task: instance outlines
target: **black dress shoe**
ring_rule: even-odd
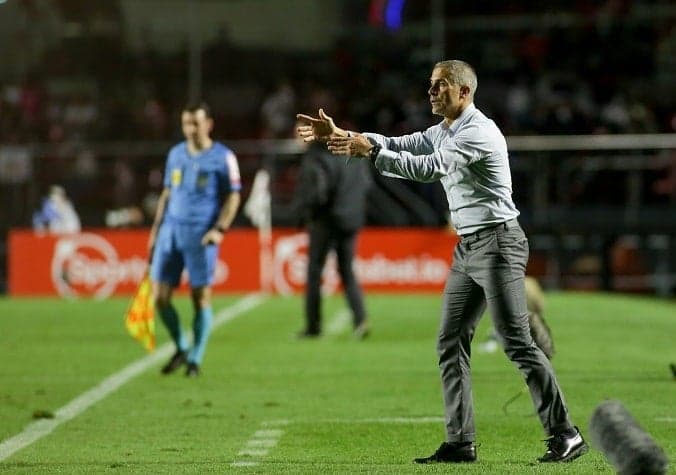
[[[190,362],[187,366],[185,375],[188,377],[195,377],[199,376],[200,372],[200,369],[198,364]]]
[[[537,460],[540,462],[569,462],[587,453],[588,447],[581,435],[578,428],[575,426],[575,435],[563,433],[557,434],[544,441],[547,445],[547,450],[545,454]]]
[[[167,363],[162,367],[161,372],[163,374],[169,374],[173,372],[183,365],[187,361],[187,357],[186,352],[180,350],[175,353]]]
[[[475,443],[471,442],[451,443],[443,442],[434,454],[428,457],[414,459],[414,463],[422,464],[437,463],[450,463],[473,462],[477,459]]]

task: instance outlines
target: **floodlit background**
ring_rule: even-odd
[[[216,120],[215,137],[229,144],[239,155],[246,198],[255,172],[263,166],[273,174],[273,226],[292,224],[291,200],[298,166],[298,144],[291,139],[296,111],[312,112],[322,105],[341,125],[393,135],[421,129],[438,120],[430,114],[426,91],[432,64],[443,58],[462,58],[475,66],[480,80],[476,104],[497,122],[509,139],[515,198],[522,212],[521,220],[531,239],[531,273],[548,288],[612,289],[672,295],[676,280],[676,137],[676,6],[670,1],[472,2],[381,0],[191,0],[7,0],[0,3],[0,220],[0,289],[6,288],[6,238],[9,228],[31,227],[33,214],[52,183],[65,187],[85,227],[148,225],[160,184],[165,154],[171,144],[181,139],[177,116],[187,99],[204,97],[212,106]],[[369,199],[368,225],[440,227],[446,224],[446,201],[439,185],[411,183],[376,176],[377,185]],[[240,213],[234,226],[247,227],[252,224]],[[132,214],[110,212],[130,208]]]

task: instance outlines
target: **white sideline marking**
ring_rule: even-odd
[[[336,335],[341,333],[349,326],[350,322],[350,313],[347,309],[343,308],[334,314],[327,326],[326,335]]]
[[[22,432],[0,443],[0,461],[5,460],[13,454],[52,432],[55,428],[77,416],[152,366],[173,354],[174,346],[172,342],[168,342],[157,349],[152,353],[138,360],[116,373],[103,380],[96,386],[77,397],[56,411],[53,419],[42,419],[28,424]],[[218,312],[213,321],[213,329],[232,320],[266,300],[267,296],[263,294],[249,294],[230,306]]]
[[[258,429],[246,443],[246,447],[238,452],[237,456],[251,457],[251,460],[234,460],[230,465],[234,467],[240,467],[244,466],[248,467],[258,465],[261,459],[267,455],[270,449],[275,447],[284,433],[282,429]],[[269,421],[261,423],[263,427],[284,425],[288,424],[288,420],[281,420],[279,421]]]
[[[661,422],[670,422],[668,423],[676,422],[676,417],[672,417],[666,416],[668,417],[659,417],[655,418],[656,421]]]

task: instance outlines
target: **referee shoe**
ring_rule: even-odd
[[[200,372],[200,368],[198,364],[197,363],[189,362],[186,369],[185,375],[188,377],[195,377],[199,376]]]
[[[186,363],[187,359],[187,355],[185,351],[178,350],[165,365],[161,368],[161,373],[166,375],[172,373]]]

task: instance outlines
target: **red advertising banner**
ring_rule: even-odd
[[[9,236],[8,259],[8,294],[16,296],[60,295],[66,298],[106,298],[112,295],[128,295],[134,292],[147,268],[147,230],[122,230],[92,229],[78,234],[58,236],[36,234],[30,230],[11,230]],[[457,237],[444,230],[374,228],[363,230],[359,237],[354,267],[365,291],[440,291],[443,287]],[[227,233],[221,248],[213,287],[215,292],[250,292],[266,289],[281,294],[290,294],[302,291],[305,281],[308,239],[307,234],[293,229],[274,229],[269,247],[260,245],[257,230],[235,230]],[[336,268],[334,255],[330,255],[323,277],[324,291],[330,293],[339,290],[340,282]],[[261,273],[262,265],[267,271]]]

